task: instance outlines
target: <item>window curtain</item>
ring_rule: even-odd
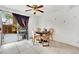
[[[13,13],[13,16],[17,21],[21,27],[27,27],[28,25],[29,17],[27,16],[25,16]]]
[[[29,18],[30,17],[21,15],[13,13],[12,12],[13,16],[13,17],[16,21],[17,20],[18,23],[21,27],[26,29],[26,31],[22,37],[24,38],[22,39],[26,39],[26,37],[28,41],[28,24]]]

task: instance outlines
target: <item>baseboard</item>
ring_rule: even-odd
[[[66,42],[68,41],[58,40],[54,40],[65,44],[66,44],[77,47],[79,48],[79,44],[78,44],[75,42],[68,42],[70,41]]]

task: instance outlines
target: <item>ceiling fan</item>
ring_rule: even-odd
[[[31,5],[33,6],[29,5],[27,5],[25,6],[32,8],[24,11],[31,11],[32,10],[34,15],[35,13],[36,15],[37,10],[38,11],[42,13],[44,13],[44,11],[43,11],[39,8],[43,8],[43,5]]]

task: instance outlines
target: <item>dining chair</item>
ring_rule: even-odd
[[[41,30],[41,28],[39,27],[35,29],[37,30],[35,31],[40,32]]]
[[[53,40],[53,36],[54,30],[53,28],[49,28],[50,34],[50,40],[54,41]]]
[[[32,32],[32,41],[34,45],[36,41],[40,41],[41,40],[41,36],[38,34],[34,32]]]
[[[42,45],[45,46],[49,46],[50,40],[50,32],[46,34],[44,34],[41,36],[42,40]],[[43,44],[48,43],[45,45]]]

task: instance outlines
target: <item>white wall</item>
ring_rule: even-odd
[[[79,6],[49,6],[51,5],[44,7],[47,8],[43,10],[45,10],[45,12],[42,17],[41,15],[40,18],[41,16],[39,26],[44,27],[50,28],[51,27],[55,29],[54,40],[65,43],[70,44],[74,46],[75,46],[79,47]]]
[[[32,31],[36,31],[35,30],[39,25],[39,23],[40,17],[36,15],[32,15],[29,19],[28,27],[29,33],[29,38],[32,37]]]

